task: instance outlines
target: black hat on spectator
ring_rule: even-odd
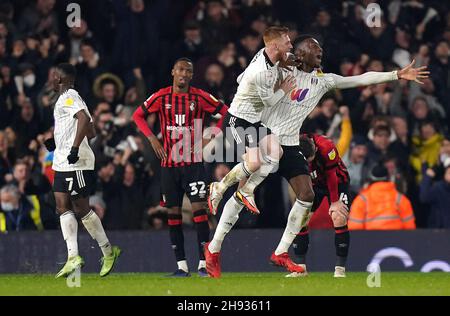
[[[382,165],[375,165],[371,170],[369,176],[370,180],[373,182],[379,182],[388,181],[389,176],[387,168]]]

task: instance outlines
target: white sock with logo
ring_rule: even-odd
[[[68,258],[74,257],[79,255],[77,239],[78,223],[74,213],[71,211],[67,211],[60,216],[60,224],[63,236],[63,237],[66,242],[68,253]]]
[[[211,253],[215,253],[220,252],[223,241],[226,235],[228,234],[239,218],[239,214],[242,210],[244,206],[233,195],[227,202],[225,205],[220,219],[213,238],[208,248]]]

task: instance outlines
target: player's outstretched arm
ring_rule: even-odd
[[[424,83],[420,80],[427,79],[430,73],[431,72],[427,71],[427,66],[417,67],[419,68],[413,68],[413,67],[415,63],[415,58],[409,65],[402,69],[397,72],[398,78],[399,79],[406,79],[404,80],[414,81],[420,84]]]
[[[397,71],[385,72],[368,72],[361,75],[345,77],[333,74],[331,75],[335,82],[335,88],[342,89],[352,88],[356,87],[365,86],[393,81],[403,79],[416,82],[420,84],[424,84],[421,80],[428,78],[430,73],[427,69],[427,66],[424,66],[416,68],[413,67],[416,60],[413,60],[411,64],[402,69]]]

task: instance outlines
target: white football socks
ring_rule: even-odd
[[[206,268],[206,260],[201,260],[199,261],[198,270],[199,270],[203,268]]]
[[[112,250],[111,245],[107,237],[101,222],[99,218],[95,212],[91,210],[86,216],[82,218],[82,222],[85,227],[93,239],[97,241],[100,248],[104,256],[107,257],[112,255]]]
[[[186,260],[181,260],[183,261],[178,261],[177,263],[178,269],[183,270],[185,272],[189,272],[189,271],[188,267],[187,262]]]
[[[208,247],[208,248],[211,253],[215,253],[220,252],[223,241],[226,235],[228,234],[239,218],[239,214],[244,206],[240,202],[236,200],[234,194],[227,202],[225,205],[220,219],[213,238]]]
[[[237,183],[243,179],[250,176],[252,173],[249,169],[247,164],[244,160],[244,162],[241,162],[234,167],[220,182],[220,186],[222,189],[224,191],[233,185]]]
[[[60,223],[63,237],[66,242],[68,253],[68,258],[74,257],[79,255],[78,248],[77,237],[78,227],[78,223],[74,213],[71,211],[67,211],[60,216]]]
[[[313,204],[313,202],[307,202],[301,201],[297,199],[292,208],[289,214],[288,221],[284,232],[280,242],[278,246],[275,251],[275,255],[279,255],[283,253],[288,252],[288,250],[295,238],[300,231],[304,224],[307,222],[309,214]]]

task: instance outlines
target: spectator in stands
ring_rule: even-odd
[[[422,203],[426,203],[429,207],[427,212],[429,213],[427,227],[429,228],[450,229],[450,207],[449,209],[450,201],[450,161],[446,163],[444,170],[444,176],[443,180],[433,183],[433,181],[436,177],[436,173],[433,169],[429,168],[424,164],[423,172],[424,171],[422,183],[420,185],[420,199]]]
[[[57,0],[37,0],[34,5],[27,7],[21,16],[19,23],[19,29],[23,34],[27,34],[31,32],[35,32],[39,34],[50,33],[58,33],[58,21],[56,13],[53,9]]]
[[[245,69],[249,64],[255,55],[261,47],[262,41],[259,33],[253,30],[248,30],[242,34],[239,41],[238,52],[237,57],[238,55],[238,60],[240,64],[241,68]]]
[[[422,177],[421,167],[422,169],[422,163],[425,162],[431,167],[435,166],[438,162],[441,145],[444,138],[443,135],[438,132],[438,128],[434,122],[430,121],[423,121],[420,126],[420,135],[412,137],[412,153],[410,157],[410,162],[413,168],[416,172],[416,179],[419,184]]]
[[[28,152],[30,143],[42,132],[39,119],[36,114],[34,107],[30,99],[26,98],[23,103],[18,113],[11,126],[15,132],[17,136],[16,143],[15,141],[16,151],[20,157],[24,155]]]
[[[108,229],[141,229],[143,226],[143,222],[145,211],[148,207],[148,198],[149,194],[148,190],[151,179],[150,172],[147,167],[138,165],[140,158],[133,163],[130,162],[133,152],[131,148],[126,148],[123,152],[116,155],[113,175],[108,174],[102,179],[103,195],[106,205],[106,210],[104,219],[105,225]]]
[[[354,230],[390,230],[415,229],[415,218],[413,212],[412,206],[408,198],[396,190],[395,184],[389,181],[389,176],[388,171],[383,165],[377,165],[370,171],[370,176],[371,184],[356,197],[351,206],[348,224],[349,229]]]
[[[368,144],[368,153],[369,165],[373,165],[381,161],[384,155],[388,154],[389,147],[391,143],[390,136],[391,138],[391,130],[389,126],[384,125],[380,125],[375,127],[373,131],[373,137],[372,141]]]
[[[185,23],[183,29],[184,38],[175,44],[172,51],[172,58],[174,61],[180,56],[184,56],[192,60],[194,63],[201,57],[205,54],[205,47],[202,35],[202,30],[199,23],[196,21],[190,20]]]
[[[124,92],[124,85],[121,79],[115,75],[110,73],[104,73],[95,79],[93,86],[93,90],[98,102],[105,102],[109,104],[112,111],[115,112],[117,106],[122,100]]]
[[[84,39],[81,43],[80,53],[81,59],[76,67],[77,71],[77,80],[76,85],[80,94],[87,97],[87,107],[92,108],[94,100],[93,92],[92,90],[95,79],[102,73],[106,72],[107,68],[102,59],[96,47],[95,42],[91,39]]]
[[[21,194],[18,188],[14,185],[7,185],[0,189],[0,199],[1,203],[0,210],[0,232],[11,231],[35,230],[42,227],[40,223],[40,218],[33,221],[33,215],[32,213],[36,211],[32,203],[27,199],[25,195]]]
[[[359,135],[355,135],[353,138],[350,149],[349,154],[343,157],[344,162],[347,167],[350,177],[350,191],[351,199],[355,197],[360,191],[365,183],[369,170],[367,155],[368,152],[367,141],[363,136]]]
[[[11,172],[13,165],[14,161],[12,157],[12,154],[9,148],[8,144],[8,140],[6,136],[6,132],[0,131],[0,187],[2,187],[6,182],[5,176]]]

